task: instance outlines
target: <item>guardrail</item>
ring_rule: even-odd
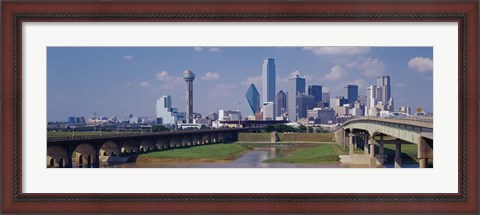
[[[168,135],[189,134],[209,132],[217,132],[232,131],[236,131],[249,130],[249,128],[234,128],[230,129],[226,129],[208,129],[188,130],[174,131],[152,132],[144,133],[122,134],[101,134],[101,132],[97,135],[85,135],[77,136],[71,135],[73,136],[55,137],[47,137],[47,142],[72,141],[82,140],[103,139],[127,138],[142,137],[147,137],[163,135]]]
[[[433,116],[415,116],[395,117],[387,117],[369,116],[366,116],[362,117],[353,117],[348,120],[342,124],[340,125],[335,129],[332,131],[334,132],[341,128],[344,125],[349,123],[349,122],[361,120],[367,120],[378,121],[387,120],[396,121],[400,123],[407,124],[409,124],[405,122],[412,122],[412,121],[424,123],[429,123],[427,124],[423,124],[427,127],[431,127],[433,128]],[[432,125],[428,125],[431,123]]]

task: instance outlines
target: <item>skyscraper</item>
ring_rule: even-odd
[[[274,109],[274,113],[275,111],[275,103],[276,81],[276,72],[275,63],[273,58],[268,58],[263,61],[262,72],[262,103],[269,102],[273,102]],[[275,117],[275,113],[274,114]]]
[[[280,116],[284,113],[286,112],[287,104],[287,95],[281,90],[277,93],[276,100],[276,116]]]
[[[317,103],[322,101],[322,86],[318,85],[309,85],[308,88],[308,95],[310,95],[314,96],[314,101],[315,107],[319,107]],[[315,108],[314,107],[310,107],[313,108]]]
[[[308,109],[313,109],[315,105],[314,101],[314,97],[313,95],[309,95],[301,94],[296,96],[297,114],[297,119],[302,118],[307,118],[307,113]]]
[[[274,113],[274,109],[273,102],[265,102],[264,104],[263,102],[262,110],[263,120],[274,120],[275,116]]]
[[[377,77],[377,86],[380,87],[381,91],[381,100],[385,105],[389,100],[390,102],[391,93],[390,80],[390,76],[380,76],[382,77]]]
[[[177,121],[177,110],[176,108],[172,108],[172,105],[171,96],[167,95],[160,97],[156,102],[155,110],[156,114],[156,120],[157,124],[166,124],[175,125]]]
[[[330,95],[329,88],[327,87],[323,87],[322,85],[322,99],[325,104],[325,107],[329,107],[330,99]]]
[[[370,85],[371,86],[367,87],[367,98],[366,111],[366,115],[371,115],[372,111],[372,107],[373,109],[381,99],[382,92],[382,88],[378,86]]]
[[[251,111],[250,115],[255,115],[256,113],[260,111],[260,96],[258,91],[254,84],[251,84],[247,91],[245,95],[250,109]]]
[[[346,90],[347,88],[347,95],[348,103],[353,105],[354,102],[357,101],[358,97],[358,85],[347,85]]]
[[[186,82],[186,123],[193,123],[193,80],[195,79],[195,75],[191,70],[187,70],[183,72],[183,77]]]
[[[298,74],[294,74],[296,75],[291,76],[288,81],[288,109],[288,117],[290,121],[296,122],[297,120],[297,98],[296,100],[297,95],[300,95],[305,94],[305,78],[304,78]]]

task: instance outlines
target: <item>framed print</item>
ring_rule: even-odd
[[[197,1],[172,3],[159,1],[138,2],[112,1],[34,2],[6,1],[2,3],[2,101],[1,105],[2,177],[2,211],[6,213],[217,213],[352,213],[478,213],[478,17],[479,5],[477,1],[401,2],[254,2]]]

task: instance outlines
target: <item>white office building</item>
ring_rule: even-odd
[[[175,125],[177,122],[177,117],[178,113],[176,108],[172,108],[172,105],[171,96],[167,95],[165,95],[161,97],[156,101],[156,106],[155,110],[156,114],[157,124],[171,125]]]
[[[262,107],[263,119],[264,120],[275,120],[274,104],[273,102],[264,102]]]
[[[219,110],[218,116],[218,120],[221,121],[239,120],[241,120],[241,111],[239,110]]]

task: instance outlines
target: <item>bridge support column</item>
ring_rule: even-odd
[[[395,157],[395,165],[394,163],[395,168],[401,168],[402,163],[401,150],[401,144],[396,144]]]
[[[383,166],[384,162],[384,143],[383,138],[384,138],[382,135],[380,140],[379,147],[379,161]]]
[[[427,168],[428,159],[426,158],[420,158],[419,161],[419,168]]]
[[[354,150],[357,150],[358,140],[358,136],[353,136],[354,140]]]
[[[419,168],[427,168],[428,164],[428,158],[433,159],[433,141],[425,139],[426,138],[420,137],[419,136],[418,145],[418,149],[417,147],[418,152],[417,154],[419,161]]]
[[[368,154],[369,153],[368,142],[368,137],[366,136],[362,136],[362,140],[364,148],[364,154]]]
[[[277,135],[276,132],[272,132],[271,135],[271,139],[270,137],[271,141],[269,142],[274,143],[277,141],[277,137],[276,139]]]
[[[349,145],[349,155],[355,154],[354,153],[354,147],[353,138],[353,134],[350,133],[348,137]]]
[[[375,168],[376,166],[375,149],[375,141],[371,141],[369,144],[370,148],[369,165],[370,168]]]

